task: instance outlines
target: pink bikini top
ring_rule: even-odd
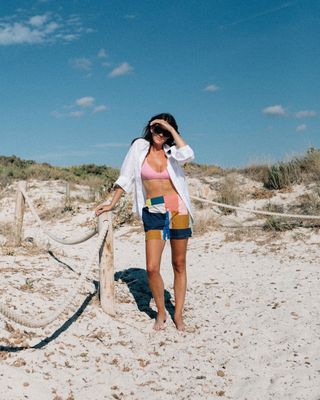
[[[149,164],[147,161],[147,159],[146,158],[141,169],[141,178],[145,180],[156,179],[170,179],[169,173],[168,172],[166,168],[164,171],[160,172],[155,171]]]

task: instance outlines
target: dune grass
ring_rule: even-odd
[[[95,190],[110,191],[114,182],[118,175],[118,169],[103,165],[99,166],[94,164],[89,164],[67,167],[56,167],[46,163],[37,163],[32,160],[23,160],[13,155],[8,157],[4,156],[0,156],[0,188],[2,188],[9,184],[15,180],[26,180],[30,179],[47,180],[64,180],[64,181],[87,185]]]
[[[291,160],[287,162],[280,162],[269,167],[264,182],[264,186],[269,189],[276,189],[276,190],[290,187],[294,184],[299,183],[319,182],[320,178],[320,149],[310,148],[303,157],[295,157]]]
[[[256,181],[262,182],[265,189],[272,190],[277,190],[290,187],[294,184],[301,183],[319,182],[320,178],[320,150],[315,148],[310,148],[305,155],[299,157],[297,156],[288,161],[282,161],[271,165],[263,164],[257,164],[238,169],[224,169],[214,165],[191,163],[185,165],[184,170],[187,176],[198,178],[213,176],[227,176],[231,173],[237,172],[246,176]],[[87,185],[94,190],[102,193],[110,191],[114,182],[117,178],[119,170],[105,165],[86,164],[77,166],[65,167],[56,167],[46,163],[37,163],[32,160],[23,160],[18,157],[14,156],[0,156],[0,190],[6,186],[14,180],[26,180],[30,179],[49,180],[62,180]]]

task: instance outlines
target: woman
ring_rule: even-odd
[[[174,273],[174,289],[175,303],[174,322],[178,330],[184,330],[185,326],[182,315],[185,298],[187,281],[186,274],[186,255],[188,238],[192,236],[191,225],[193,220],[191,206],[186,181],[181,165],[194,159],[194,152],[185,142],[180,135],[177,124],[173,116],[166,113],[162,113],[151,118],[144,130],[144,136],[133,141],[120,170],[120,175],[115,184],[116,188],[111,203],[106,205],[102,204],[97,207],[95,211],[97,216],[103,212],[112,210],[124,192],[129,193],[134,186],[134,208],[142,219],[146,236],[146,265],[149,285],[157,307],[157,316],[154,325],[155,330],[164,329],[167,316],[164,299],[164,286],[160,271],[160,262],[166,239],[170,240]]]

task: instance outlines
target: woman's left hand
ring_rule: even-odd
[[[170,132],[171,133],[176,133],[175,129],[166,121],[162,119],[155,119],[150,123],[150,127],[151,126],[158,123],[160,125],[166,130]]]

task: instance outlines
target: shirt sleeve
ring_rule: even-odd
[[[166,152],[168,157],[173,157],[178,163],[182,165],[193,160],[194,158],[194,153],[191,147],[188,145],[183,146],[178,148],[178,147],[174,145],[169,148]]]
[[[120,186],[125,192],[130,193],[132,190],[134,179],[134,153],[135,155],[134,147],[134,143],[130,148],[124,160],[120,169],[120,174],[118,178],[114,184],[114,186]]]

